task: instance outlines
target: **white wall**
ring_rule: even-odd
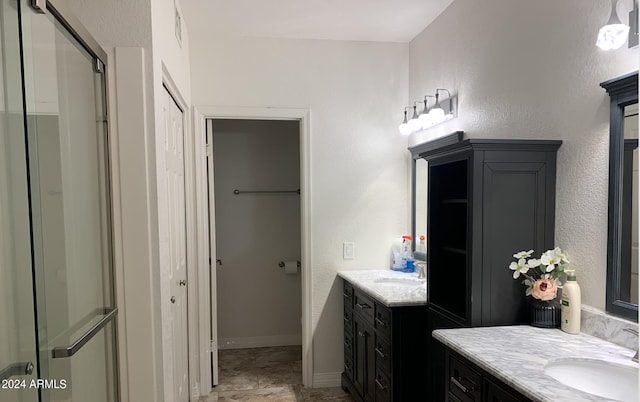
[[[215,201],[216,257],[224,262],[217,270],[217,295],[218,335],[220,348],[260,347],[286,345],[300,345],[302,340],[302,326],[301,273],[287,274],[278,265],[279,261],[301,261],[301,223],[300,208],[301,198],[297,193],[267,194],[234,194],[234,190],[295,190],[300,188],[300,130],[298,121],[240,120],[216,119],[213,123],[213,144]]]
[[[418,100],[440,88],[446,88],[459,95],[459,118],[436,130],[444,133],[463,129],[468,137],[562,139],[563,143],[558,154],[556,209],[556,244],[567,251],[582,288],[583,303],[604,309],[605,299],[606,252],[607,237],[609,97],[598,83],[638,69],[638,50],[602,51],[594,46],[598,30],[609,18],[610,2],[595,0],[535,1],[489,0],[485,1],[457,0],[410,44],[410,99]],[[426,134],[414,134],[410,140],[413,145],[425,140]]]
[[[336,271],[343,269],[378,269],[387,267],[392,238],[409,230],[408,219],[408,157],[406,141],[397,135],[397,125],[407,94],[408,45],[404,44],[300,40],[250,39],[229,40],[191,37],[192,59],[193,103],[197,106],[295,107],[311,109],[310,145],[311,161],[311,259],[308,263],[312,282],[313,361],[315,374],[337,375],[342,369],[342,312],[341,281],[336,279]],[[342,243],[346,241],[355,241],[355,260],[342,260]]]

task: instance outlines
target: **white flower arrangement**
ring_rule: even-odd
[[[553,300],[557,295],[557,286],[560,285],[559,277],[564,273],[564,267],[569,261],[566,254],[558,247],[543,253],[539,259],[531,258],[533,254],[534,250],[524,251],[518,252],[512,256],[518,260],[513,262],[509,265],[509,269],[513,270],[513,278],[518,279],[522,274],[525,278],[521,284],[527,286],[525,293],[528,297],[530,295],[537,299],[545,301]]]

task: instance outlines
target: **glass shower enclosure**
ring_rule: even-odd
[[[114,292],[108,146],[106,87],[106,55],[59,0],[0,0],[0,92],[2,96],[0,100],[0,402],[79,401],[109,402],[119,400],[117,375],[116,320],[117,311]]]

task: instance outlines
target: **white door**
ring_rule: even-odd
[[[172,341],[172,359],[174,391],[173,402],[187,402],[189,398],[188,375],[188,339],[187,316],[187,274],[185,188],[184,165],[184,138],[183,113],[165,87],[165,100],[163,109],[165,125],[166,192],[166,198],[168,206],[170,271],[167,280],[169,284],[171,309],[170,314],[170,325]]]
[[[210,272],[211,316],[211,349],[212,371],[212,386],[217,385],[219,381],[218,356],[217,312],[217,281],[216,277],[218,262],[216,255],[215,221],[214,188],[213,137],[213,131],[212,120],[207,120],[206,133],[207,155],[207,177],[209,208],[208,206],[209,224],[209,235],[210,263],[211,267]]]

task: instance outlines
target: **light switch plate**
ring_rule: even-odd
[[[343,245],[343,259],[347,260],[351,260],[355,258],[355,244],[352,242],[344,242]]]

